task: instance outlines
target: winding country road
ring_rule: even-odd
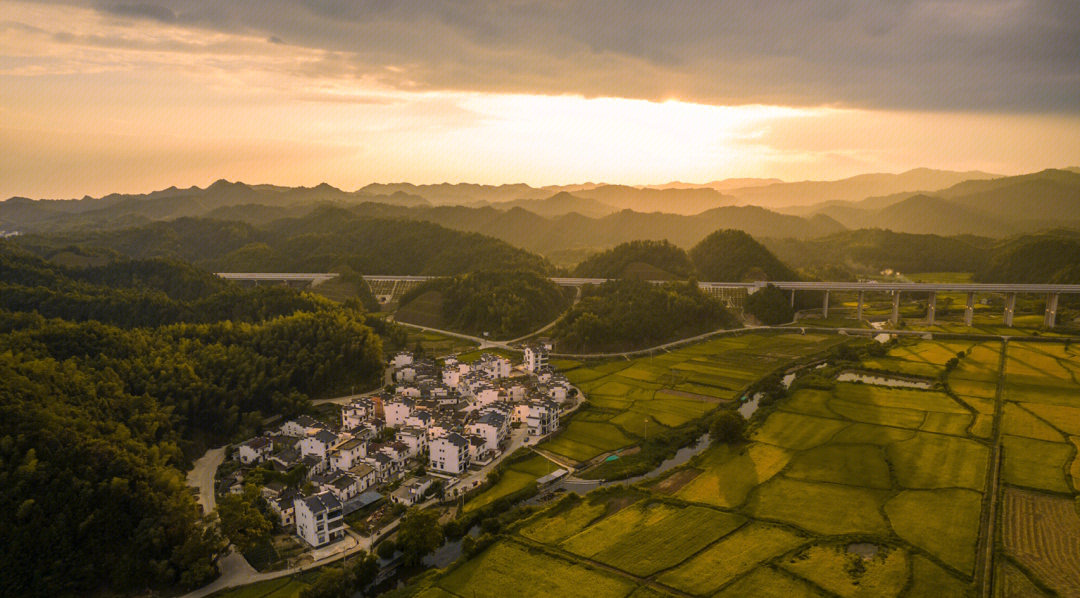
[[[187,485],[197,489],[198,493],[197,501],[203,509],[203,513],[210,513],[216,508],[215,489],[215,475],[218,468],[224,460],[225,452],[225,447],[220,447],[207,450],[202,457],[195,461],[193,469],[187,473]]]

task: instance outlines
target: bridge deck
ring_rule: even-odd
[[[955,283],[866,282],[808,282],[792,281],[752,282],[721,282],[703,281],[698,284],[704,289],[743,289],[752,292],[771,285],[783,290],[794,291],[851,291],[920,293],[943,292],[976,293],[1080,294],[1080,285],[1060,284]],[[325,281],[337,277],[337,273],[216,273],[220,277],[232,280],[279,281]],[[408,282],[417,283],[439,277],[412,275],[367,275],[362,278],[370,282]],[[579,286],[604,283],[610,279],[596,278],[552,277],[552,282],[562,286]],[[658,283],[667,281],[648,281]]]

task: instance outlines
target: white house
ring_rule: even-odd
[[[521,403],[514,405],[511,420],[514,423],[526,423],[531,409],[527,403]]]
[[[411,382],[415,380],[417,376],[417,372],[415,367],[411,365],[407,365],[400,368],[397,368],[394,373],[394,378],[396,382]]]
[[[428,443],[426,429],[410,426],[406,426],[399,429],[396,435],[396,440],[408,446],[408,457],[415,457],[421,454],[427,447]]]
[[[455,368],[453,369],[443,369],[441,377],[443,384],[444,384],[452,388],[458,388],[461,382],[462,373]]]
[[[377,483],[377,478],[375,470],[369,465],[365,463],[358,463],[349,470],[358,483],[360,488],[360,492],[366,491]]]
[[[490,386],[488,386],[478,390],[476,394],[476,401],[479,406],[486,406],[500,400],[500,395],[499,390]]]
[[[296,493],[293,492],[279,496],[275,499],[268,501],[268,507],[278,515],[281,527],[286,529],[295,528],[295,512],[294,503],[296,499]]]
[[[529,412],[526,418],[526,424],[528,425],[530,435],[537,436],[541,436],[546,435],[556,430],[559,425],[559,409],[557,405],[550,401],[546,400],[535,400],[528,403]]]
[[[534,374],[548,366],[548,351],[542,347],[534,345],[525,346],[524,353],[524,366],[527,372]]]
[[[341,503],[331,492],[321,492],[309,497],[302,497],[294,499],[294,506],[296,526],[296,533],[313,547],[321,546],[338,539],[344,536],[344,527],[343,512]]]
[[[425,475],[424,477],[414,478],[405,481],[398,489],[391,493],[389,497],[392,502],[403,504],[407,506],[411,506],[417,503],[422,502],[424,494],[432,484],[433,480]]]
[[[306,415],[302,415],[294,419],[286,422],[280,426],[279,431],[281,435],[296,437],[302,437],[312,435],[327,428],[324,423]]]
[[[490,378],[497,379],[508,377],[510,374],[511,365],[509,360],[496,355],[485,353],[480,358],[475,365],[478,370],[484,373]]]
[[[367,443],[357,437],[346,441],[330,451],[329,456],[329,465],[332,470],[349,470],[364,457],[367,455]]]
[[[248,440],[238,445],[238,457],[241,463],[247,465],[255,463],[260,463],[270,458],[273,453],[273,444],[268,438],[260,436]]]
[[[336,475],[330,475],[331,479],[322,485],[320,489],[332,493],[337,499],[343,503],[363,492],[367,488],[362,488],[360,482],[349,473],[340,473]]]
[[[301,439],[299,446],[302,455],[305,457],[313,455],[325,460],[328,456],[331,447],[338,442],[338,436],[327,430],[321,430],[311,436]]]
[[[374,417],[375,413],[375,404],[371,399],[365,398],[361,398],[355,400],[342,408],[342,427],[347,430],[359,426],[367,419]]]
[[[391,361],[392,368],[398,369],[413,363],[413,356],[410,352],[402,351],[394,355]]]
[[[469,441],[459,434],[452,432],[443,437],[432,440],[429,445],[429,459],[430,469],[434,471],[456,475],[463,473],[468,469],[470,463],[469,452]]]
[[[467,429],[469,433],[480,437],[484,439],[484,450],[491,451],[497,451],[501,442],[506,439],[509,429],[507,422],[507,418],[503,415],[495,411],[488,411],[475,422],[468,425]]]
[[[424,410],[414,410],[410,415],[405,418],[400,427],[411,427],[423,429],[426,429],[430,427],[433,420],[432,414]]]
[[[393,427],[398,427],[404,424],[406,419],[411,414],[414,404],[411,399],[398,397],[384,404],[384,413],[386,425]]]

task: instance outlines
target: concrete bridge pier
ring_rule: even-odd
[[[830,292],[828,290],[824,291],[823,308],[823,318],[826,319],[828,318]]]
[[[973,321],[973,314],[975,298],[975,293],[968,293],[967,296],[966,306],[964,320],[966,326],[971,328]]]
[[[890,322],[894,325],[899,324],[899,308],[901,292],[897,290],[893,292],[892,314]]]
[[[1016,293],[1010,293],[1006,295],[1004,318],[1004,326],[1012,328],[1016,302]]]
[[[927,305],[927,325],[932,327],[935,323],[936,311],[936,292],[930,292],[928,296]]]
[[[1059,295],[1056,293],[1050,293],[1047,297],[1046,310],[1044,316],[1044,327],[1053,329],[1056,324],[1056,313],[1058,306]]]
[[[864,299],[864,291],[859,291],[857,298],[857,305],[856,320],[861,323],[862,320],[863,309]]]
[[[795,294],[796,292],[793,288],[790,292],[790,305],[793,310],[795,306]]]

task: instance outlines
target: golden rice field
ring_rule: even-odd
[[[794,390],[751,428],[749,441],[738,446],[713,445],[684,466],[630,489],[611,488],[556,503],[511,526],[481,555],[435,578],[433,586],[457,596],[469,596],[474,582],[515,594],[526,583],[558,595],[617,595],[918,597],[973,596],[987,474],[996,439],[1002,448],[1000,523],[994,572],[996,595],[1041,595],[1044,587],[1066,596],[1080,587],[1080,458],[1080,351],[1060,345],[1011,342],[1003,349],[1001,342],[906,341],[860,366],[876,371],[924,377],[935,384],[926,390],[843,382]],[[740,362],[759,365],[744,381],[811,349],[803,345],[781,351],[782,336],[759,344],[740,338],[688,347],[681,355],[648,360],[574,367],[574,379],[613,413],[611,419],[583,418],[570,440],[602,449],[636,436],[613,421],[622,412],[647,413],[659,390],[688,392],[686,384],[708,386],[707,368],[715,367],[711,398],[722,398]],[[514,560],[528,567],[552,567],[542,582],[509,563]],[[848,548],[853,541],[873,546],[877,552],[866,556]],[[943,363],[962,352],[957,368],[947,371]],[[683,372],[705,374],[691,382]],[[602,427],[600,423],[619,429],[621,437]],[[531,585],[521,593],[540,595]]]
[[[543,449],[576,462],[586,462],[600,455],[632,446],[648,435],[703,417],[719,405],[737,399],[748,385],[779,368],[843,342],[843,336],[786,333],[782,334],[750,334],[722,337],[674,350],[660,355],[629,360],[621,359],[600,363],[558,362],[569,380],[588,397],[588,403],[558,435],[542,445]]]

